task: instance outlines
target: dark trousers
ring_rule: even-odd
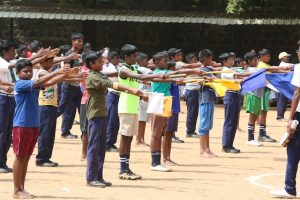
[[[296,178],[298,167],[299,162],[300,158],[300,131],[299,124],[296,131],[294,134],[294,138],[288,143],[287,148],[287,162],[285,180],[285,188],[286,192],[292,195],[296,195]],[[300,122],[300,113],[297,112],[295,115],[294,119]]]
[[[72,128],[76,113],[76,109],[77,107],[79,113],[80,111],[80,104],[82,96],[82,91],[81,93],[80,87],[70,85],[69,83],[63,83],[61,87],[61,97],[58,109],[58,111],[57,115],[59,116],[63,114],[62,118],[62,122],[61,129],[62,133],[69,133]]]
[[[238,120],[240,108],[240,94],[236,92],[228,91],[227,91],[223,99],[225,107],[224,112],[225,110],[224,123],[223,127],[222,146],[226,148],[233,147],[233,142],[235,137],[236,131],[238,124]]]
[[[189,134],[195,133],[197,120],[198,115],[199,103],[199,90],[186,90],[185,93],[185,97],[187,106],[187,110],[186,129],[186,133]]]
[[[7,159],[7,154],[9,150],[12,140],[12,131],[14,112],[15,106],[15,102],[14,97],[4,96],[0,95],[0,168],[4,165],[6,165]]]
[[[288,98],[283,95],[279,93],[278,95],[277,104],[277,119],[279,119],[284,118],[284,114],[286,111],[288,102]]]
[[[40,106],[39,109],[39,116],[40,120],[39,125],[38,146],[38,153],[36,157],[36,162],[42,163],[43,162],[49,161],[52,155],[54,145],[56,128],[57,114],[57,107],[53,106]]]
[[[106,142],[106,146],[108,147],[113,145],[116,143],[119,129],[119,122],[118,109],[119,95],[113,92],[108,92],[106,96],[106,103],[107,119],[107,123]]]
[[[106,117],[94,117],[88,121],[88,142],[89,140],[87,151],[87,172],[86,177],[87,181],[94,181],[103,179],[103,166],[105,157],[106,147],[106,129],[107,121]]]

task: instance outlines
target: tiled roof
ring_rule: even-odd
[[[233,18],[222,16],[213,16],[209,15],[205,16],[204,14],[192,12],[182,12],[160,11],[148,11],[126,10],[113,10],[109,9],[105,10],[103,9],[90,11],[86,10],[57,9],[49,8],[15,7],[0,7],[0,18],[17,18],[40,19],[49,19],[72,20],[84,20],[107,21],[136,22],[146,22],[169,23],[189,23],[200,24],[205,23],[205,24],[228,25],[250,25],[300,25],[300,19],[298,18],[283,19],[269,18]]]

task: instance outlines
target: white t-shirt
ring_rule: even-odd
[[[300,64],[296,64],[294,68],[294,73],[291,83],[293,85],[296,87],[300,87]],[[300,102],[299,102],[297,107],[296,112],[300,112]]]
[[[5,60],[1,57],[0,58],[0,79],[3,81],[8,82],[12,82],[12,78],[9,70],[9,65],[10,63]],[[2,93],[6,93],[5,91],[1,90],[0,91]]]
[[[282,61],[281,62],[279,65],[279,66],[286,67],[293,65],[291,63],[287,63]]]
[[[234,78],[234,73],[221,73],[221,79],[228,79],[233,80]],[[230,70],[230,68],[223,66],[222,69],[222,71],[226,71]]]
[[[104,64],[103,67],[102,72],[112,73],[117,72],[119,72],[119,68],[120,70],[119,66],[116,66],[111,63],[107,63],[109,64]],[[118,77],[109,77],[110,80],[114,82],[118,82]],[[111,88],[108,88],[108,91],[113,91],[118,93],[120,92]]]

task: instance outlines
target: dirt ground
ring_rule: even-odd
[[[81,152],[81,139],[69,140],[60,138],[60,127],[61,119],[58,120],[56,140],[52,160],[58,162],[59,166],[55,168],[43,168],[35,166],[36,148],[29,165],[26,183],[26,190],[37,196],[36,199],[92,199],[123,200],[144,199],[155,200],[159,199],[168,200],[186,199],[191,200],[213,199],[222,200],[251,200],[272,199],[269,190],[283,187],[286,158],[286,150],[277,143],[264,143],[263,147],[246,146],[247,132],[237,132],[234,147],[241,149],[241,154],[226,154],[221,151],[221,142],[224,111],[222,105],[216,105],[214,127],[210,134],[212,151],[217,154],[218,158],[203,158],[199,156],[199,139],[185,138],[186,107],[183,101],[182,106],[183,113],[180,114],[179,130],[176,135],[185,140],[183,144],[173,144],[172,157],[181,166],[174,166],[172,172],[156,172],[150,171],[150,152],[148,147],[137,147],[133,142],[130,167],[133,171],[143,176],[142,180],[135,181],[119,180],[118,176],[119,170],[119,160],[118,153],[107,153],[104,172],[105,179],[113,183],[113,187],[101,188],[87,187],[85,179],[86,163],[80,160]],[[277,111],[273,110],[268,113],[267,133],[278,141],[285,130],[286,122],[275,121]],[[11,199],[13,189],[12,174],[0,174],[0,200]],[[248,115],[242,110],[240,124],[242,129],[247,130]],[[14,156],[11,148],[8,157],[8,165],[12,166]],[[150,141],[150,128],[148,123],[146,131],[146,142]],[[80,135],[79,125],[75,125],[71,131],[75,134]],[[255,137],[259,134],[256,130]]]

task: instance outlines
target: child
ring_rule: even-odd
[[[201,156],[210,158],[212,157],[216,157],[216,155],[210,150],[209,143],[209,132],[212,128],[213,126],[214,104],[216,96],[215,95],[215,91],[211,88],[207,86],[202,86],[200,90],[199,99],[199,106],[200,124],[199,128],[200,142],[200,154]],[[205,66],[201,69],[204,71],[214,71],[208,66],[211,66],[212,62],[213,53],[208,49],[204,49],[199,52],[199,61]]]
[[[106,145],[106,151],[111,152],[118,152],[118,148],[115,145],[117,141],[117,139],[119,128],[118,104],[119,102],[120,92],[111,88],[108,88],[108,92],[106,96],[107,119],[108,122],[107,127],[107,131],[106,136],[107,134]],[[119,62],[119,54],[115,51],[108,51],[107,56],[108,63],[103,65],[103,73],[108,74],[108,73],[113,74],[115,76],[108,78],[114,82],[118,82]]]
[[[74,135],[70,132],[72,128],[76,113],[76,109],[77,107],[79,113],[80,111],[80,107],[82,95],[79,84],[79,82],[71,82],[65,81],[62,83],[61,90],[61,97],[58,108],[58,116],[62,115],[61,136],[62,138],[69,139],[75,139],[79,136],[75,135]],[[82,47],[83,49],[83,44],[84,36],[80,33],[72,33],[71,35],[72,47],[66,54],[66,55],[70,56],[74,53],[81,53]],[[79,59],[75,59],[71,60],[71,67],[78,67],[79,65]]]
[[[150,116],[147,112],[148,104],[149,103],[143,100],[140,100],[139,103],[139,118],[138,133],[136,137],[136,145],[139,145],[150,146],[145,142],[144,137],[145,133],[146,123],[149,122]],[[147,55],[143,53],[138,53],[137,58],[137,69],[139,73],[144,74],[152,74],[153,72],[148,67],[149,62],[148,61],[148,55]],[[151,92],[151,85],[149,85],[146,83],[141,83],[140,82],[139,87],[143,92]]]
[[[240,96],[239,91],[229,90],[227,90],[225,95],[223,99],[225,107],[224,111],[225,111],[223,130],[222,143],[222,150],[226,153],[240,153],[240,150],[233,147],[233,144],[237,128],[240,108]],[[230,57],[229,53],[224,53],[219,56],[219,58],[223,66],[223,71],[228,71],[233,65],[233,61],[232,57]],[[222,73],[220,78],[225,79],[234,80],[234,73]]]
[[[86,89],[86,84],[85,80],[84,80],[80,82],[81,92],[82,90],[82,96],[80,108],[80,128],[82,135],[81,133],[82,147],[82,155],[81,159],[82,161],[86,159],[87,148],[88,142],[88,137],[87,133],[88,125],[88,121],[86,117],[86,104],[88,101],[88,93]],[[86,66],[85,58],[88,53],[83,53],[82,56],[83,65],[81,68],[81,72],[85,73],[89,73],[89,69]]]
[[[299,155],[300,133],[299,125],[294,129],[291,128],[291,122],[294,120],[300,121],[300,108],[299,104],[300,96],[300,65],[296,63],[294,70],[294,74],[292,79],[291,84],[295,86],[294,94],[291,105],[291,109],[288,122],[287,129],[287,133],[291,134],[294,138],[287,144],[287,162],[285,176],[285,185],[284,189],[276,191],[271,192],[274,196],[282,198],[297,198],[296,177],[298,169],[299,159],[300,159]],[[300,60],[300,48],[297,51],[299,62]]]
[[[163,139],[163,155],[164,165],[169,166],[173,166],[178,164],[173,161],[172,161],[170,156],[171,154],[172,136],[174,135],[178,128],[178,121],[180,110],[180,98],[179,87],[175,83],[171,83],[170,90],[170,94],[173,98],[172,99],[172,115],[171,117],[167,119],[167,124]],[[168,67],[169,70],[174,71],[175,71],[175,69],[176,63],[172,61],[168,61],[167,63]]]
[[[36,165],[43,167],[54,167],[58,166],[58,163],[50,161],[50,157],[51,159],[54,144],[56,128],[57,112],[57,87],[56,83],[63,80],[66,76],[66,74],[62,74],[54,78],[43,85],[45,89],[39,91],[39,121],[38,148],[38,153],[36,157]],[[41,69],[37,71],[35,79],[39,79],[40,78],[51,73],[51,69],[55,55],[53,51],[50,51],[47,55],[46,59],[40,63],[41,65]]]
[[[197,83],[186,83],[185,89],[185,97],[187,108],[186,128],[186,137],[197,138],[200,136],[195,133],[197,120],[198,116],[199,102],[199,95],[200,85]],[[197,63],[197,57],[194,53],[190,53],[185,56],[185,58],[188,63],[188,64]],[[193,75],[189,75],[188,78],[195,78],[199,77],[198,75],[194,74]]]
[[[119,132],[121,136],[119,152],[120,158],[120,165],[121,167],[119,177],[120,179],[131,180],[141,179],[142,177],[132,172],[129,167],[129,163],[131,147],[133,136],[137,134],[138,124],[138,112],[139,98],[135,96],[122,92],[120,96],[118,108],[119,117],[120,121],[120,127]],[[151,75],[138,74],[137,69],[132,66],[132,65],[136,64],[137,52],[136,54],[137,49],[134,45],[127,44],[122,47],[121,52],[121,57],[125,62],[121,68],[119,72],[119,83],[126,86],[134,88],[138,88],[138,84],[137,80],[149,80],[155,78],[162,78],[165,76],[159,75]]]
[[[14,191],[13,196],[14,198],[18,198],[29,199],[34,197],[26,191],[24,187],[27,170],[28,163],[33,150],[37,140],[38,134],[39,121],[38,104],[38,100],[39,88],[56,76],[67,73],[71,70],[63,68],[54,72],[47,74],[36,80],[31,80],[32,76],[32,66],[31,62],[24,59],[17,62],[16,67],[16,71],[18,76],[20,80],[16,82],[14,88],[15,92],[15,96],[16,106],[14,119],[13,126],[13,147],[15,155],[16,155],[13,167]]]
[[[176,106],[175,112],[170,119],[168,124],[168,118],[160,115],[153,115],[151,124],[152,134],[150,146],[152,161],[150,169],[154,171],[158,171],[165,172],[171,171],[171,169],[161,164],[161,139],[164,134],[164,150],[163,148],[164,159],[168,165],[174,165],[177,163],[172,162],[170,158],[171,146],[172,137],[177,128],[178,122],[178,116],[179,110],[178,106],[179,102],[178,95],[179,97],[179,89],[175,87],[173,91],[175,97],[175,101],[173,105]],[[168,65],[167,64],[167,56],[163,52],[159,52],[153,56],[153,61],[157,67],[153,73],[163,75],[171,75],[181,73],[188,74],[192,74],[192,73],[201,75],[203,72],[198,69],[180,69],[176,71],[172,71],[167,69]],[[165,97],[171,96],[170,90],[171,88],[171,84],[172,80],[165,80],[161,82],[152,82],[151,87],[153,92],[163,93]]]
[[[105,101],[106,91],[107,87],[111,88],[138,96],[142,96],[142,94],[139,90],[121,85],[108,79],[108,77],[101,73],[102,68],[104,61],[101,56],[102,52],[99,53],[91,52],[86,56],[86,64],[90,71],[88,77],[86,81],[86,86],[88,93],[87,111],[88,127],[88,132],[89,142],[87,152],[87,172],[86,177],[88,186],[98,187],[102,187],[111,186],[112,184],[108,182],[103,179],[103,166],[105,157],[106,147],[106,125],[107,121],[106,116],[106,105]]]

